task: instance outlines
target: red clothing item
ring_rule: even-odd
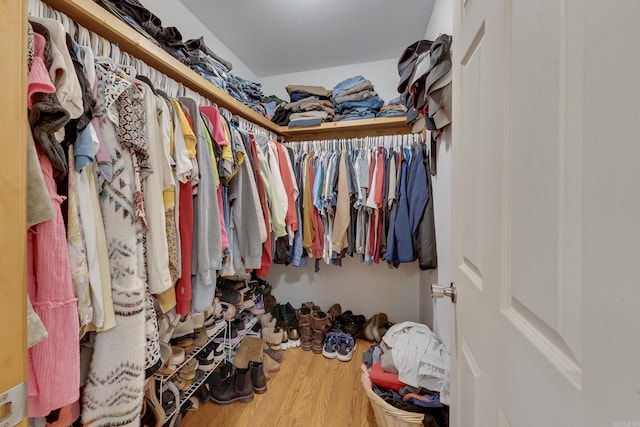
[[[285,219],[287,224],[294,232],[298,230],[298,224],[296,208],[296,204],[294,198],[294,186],[291,177],[291,171],[288,164],[287,155],[282,147],[279,143],[276,143],[276,149],[278,157],[279,169],[282,180],[287,194],[288,204],[288,208]]]
[[[372,383],[378,386],[398,391],[407,384],[401,382],[398,378],[398,375],[387,372],[382,369],[381,361],[380,361],[373,365],[372,365],[369,377]]]
[[[211,122],[213,126],[212,133],[212,137],[218,145],[223,146],[230,144],[226,139],[222,124],[221,123],[221,119],[219,111],[215,107],[211,106],[200,106],[200,112],[204,114]]]
[[[181,256],[181,277],[177,282],[175,287],[176,293],[176,312],[182,316],[186,315],[190,310],[192,295],[192,268],[193,242],[193,188],[190,182],[185,183],[180,183],[179,192],[179,225]]]
[[[323,258],[324,240],[324,225],[320,213],[313,203],[311,208],[312,228],[312,256],[317,259]],[[313,183],[315,182],[315,171],[313,165],[313,158],[309,162],[309,168],[308,172],[311,185],[311,192],[313,187]]]
[[[253,159],[253,165],[260,202],[262,209],[263,215],[267,229],[267,238],[263,245],[263,251],[261,261],[261,268],[256,271],[256,275],[263,277],[268,276],[272,261],[271,248],[271,231],[269,211],[267,205],[264,184],[259,169],[259,161],[257,153],[257,148],[255,138],[253,134],[249,134],[250,142],[250,149]],[[247,158],[245,161],[249,161]]]

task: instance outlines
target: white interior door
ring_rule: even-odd
[[[461,427],[640,426],[640,318],[637,311],[640,292],[638,268],[640,231],[640,58],[638,54],[640,1],[584,2],[580,0],[454,0],[454,99],[452,268],[458,295],[453,333],[452,426]]]

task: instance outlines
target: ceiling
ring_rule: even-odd
[[[435,0],[241,0],[213,2],[209,0],[180,0],[188,9],[259,77],[283,74],[399,57],[406,46],[424,37]]]

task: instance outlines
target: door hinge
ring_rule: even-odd
[[[0,427],[13,427],[20,423],[26,416],[27,402],[27,386],[25,382],[22,382],[0,395]]]

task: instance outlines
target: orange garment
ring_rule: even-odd
[[[294,233],[298,228],[298,223],[296,209],[296,204],[294,198],[294,186],[291,178],[292,174],[284,150],[280,143],[275,143],[278,159],[279,169],[283,184],[287,193],[288,207],[285,218],[286,223]]]
[[[314,154],[312,151],[304,160],[304,164],[300,166],[302,167],[306,173],[304,175],[303,198],[303,246],[309,256],[311,256],[313,252],[313,237],[312,214],[312,188],[311,179],[309,171],[311,169],[310,164]]]

